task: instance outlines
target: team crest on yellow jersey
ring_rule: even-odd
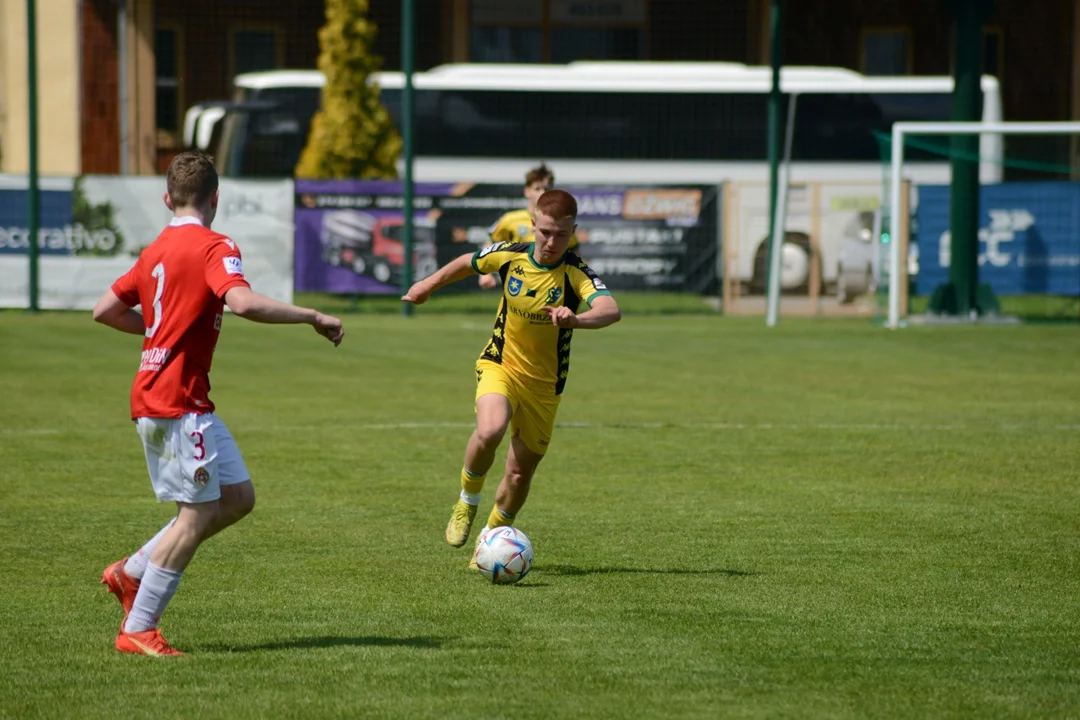
[[[515,277],[508,278],[507,289],[507,293],[512,297],[517,297],[519,294],[523,286],[523,280]]]

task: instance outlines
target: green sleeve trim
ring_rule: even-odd
[[[472,268],[479,274],[484,274],[480,269],[477,262],[480,251],[480,249],[473,254],[471,261]]]
[[[607,290],[598,291],[589,296],[585,301],[590,307],[594,298],[601,296],[612,296],[611,292]]]

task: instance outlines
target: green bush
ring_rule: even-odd
[[[351,178],[374,179],[391,179],[397,177],[396,162],[400,154],[402,142],[391,118],[379,99],[380,87],[369,82],[371,74],[379,70],[382,60],[372,51],[377,28],[367,17],[368,0],[326,0],[326,24],[319,30],[320,52],[317,66],[326,76],[321,109],[314,117],[307,145],[301,155],[296,170],[296,177],[315,179]]]

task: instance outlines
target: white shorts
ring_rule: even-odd
[[[149,473],[154,491],[159,501],[174,501],[186,503],[212,502],[220,498],[220,487],[244,482],[250,478],[239,449],[224,423],[213,413],[200,414],[188,413],[179,418],[157,418],[141,417],[136,420],[136,428],[143,444]]]

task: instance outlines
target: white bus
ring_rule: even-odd
[[[766,118],[771,69],[734,63],[628,62],[587,62],[555,65],[466,64],[441,66],[415,75],[415,180],[437,182],[473,181],[518,183],[529,164],[543,159],[556,169],[560,183],[671,182],[715,183],[727,180],[754,180],[767,178]],[[792,153],[792,180],[881,180],[884,162],[875,132],[888,134],[894,121],[949,120],[954,79],[947,76],[865,76],[843,68],[783,67],[780,84],[785,104],[797,94]],[[194,106],[186,118],[185,143],[213,148],[226,176],[291,176],[319,103],[324,77],[319,71],[270,71],[236,76],[233,100]],[[908,150],[914,180],[940,183],[948,179],[948,163]],[[402,73],[385,71],[372,79],[382,87],[382,101],[396,122],[400,120]],[[985,135],[981,145],[983,183],[1000,180],[1001,137]],[[1002,121],[1000,88],[995,77],[982,78],[983,121]]]
[[[729,181],[762,182],[768,179],[766,127],[771,68],[734,63],[588,62],[559,65],[466,64],[441,66],[415,75],[415,180],[419,182],[478,182],[519,184],[527,168],[543,160],[556,171],[559,184],[716,184]],[[877,274],[872,205],[881,201],[889,148],[878,145],[895,121],[940,121],[950,119],[954,79],[947,76],[867,76],[841,68],[788,66],[781,70],[782,122],[787,122],[789,103],[795,98],[790,174],[793,212],[804,183],[831,183],[836,192],[819,196],[834,207],[858,206],[858,210],[826,216],[812,209],[789,215],[783,284],[792,292],[808,288],[811,237],[818,238],[820,290],[836,292],[843,302],[872,288]],[[191,108],[186,119],[186,144],[211,147],[225,176],[291,176],[320,102],[324,78],[319,71],[272,71],[236,76],[233,100]],[[746,191],[735,229],[729,223],[725,244],[738,250],[729,267],[754,292],[763,287],[768,211],[765,193]],[[905,175],[917,183],[948,183],[951,168],[943,155],[907,149]],[[1001,181],[1002,138],[988,133],[980,138],[981,182]],[[403,74],[391,71],[374,77],[390,115],[399,123]],[[1000,88],[995,77],[982,77],[982,120],[1002,121]]]

